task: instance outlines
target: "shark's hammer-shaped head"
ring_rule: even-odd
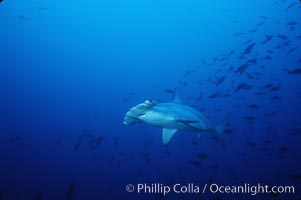
[[[151,108],[157,104],[157,102],[153,100],[147,99],[149,100],[145,100],[144,102],[137,105],[131,108],[126,114],[124,118],[123,124],[131,124],[136,122],[139,121],[139,118],[145,115],[147,111],[151,109]]]

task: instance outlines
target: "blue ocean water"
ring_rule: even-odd
[[[0,200],[45,200],[64,199],[70,200],[127,199],[301,199],[301,155],[300,151],[301,133],[301,2],[296,0],[248,0],[244,1],[156,0],[49,1],[43,0],[0,0]],[[176,87],[183,103],[202,111],[214,125],[223,123],[229,115],[222,137],[225,143],[225,148],[207,132],[198,139],[196,132],[178,131],[167,146],[162,145],[162,129],[144,124],[126,125],[122,123],[126,112],[132,107],[148,99],[164,102],[170,101]],[[252,186],[263,185],[284,187],[293,185],[295,193],[280,190],[276,193],[256,194],[249,191],[242,194],[209,191],[211,185],[214,190],[214,184],[221,186]],[[183,192],[179,194],[173,191],[167,194],[154,190],[155,186],[168,186],[172,189],[175,184],[193,188],[194,192]],[[149,188],[138,193],[138,184],[146,184]],[[126,186],[133,184],[134,192],[127,192]]]

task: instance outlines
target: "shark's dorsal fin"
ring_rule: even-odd
[[[163,128],[163,144],[166,145],[167,145],[174,134],[176,133],[177,129],[169,129]]]
[[[172,102],[177,103],[182,103],[179,97],[178,93],[178,89],[176,88],[174,91],[174,95],[172,101]]]

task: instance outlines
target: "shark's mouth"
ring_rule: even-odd
[[[124,118],[124,119],[123,123],[126,124],[132,124],[138,121],[139,120],[135,117],[131,117],[133,116],[126,115]]]

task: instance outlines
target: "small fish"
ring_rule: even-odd
[[[288,74],[299,75],[301,74],[301,68],[297,68],[290,70],[286,70],[286,69],[284,70],[288,72]]]
[[[103,136],[101,136],[95,139],[95,145],[98,146],[100,145],[103,139]]]
[[[71,200],[72,197],[74,192],[75,192],[75,188],[76,190],[74,183],[72,183],[69,187],[67,193],[66,194],[66,198],[67,200]]]
[[[218,79],[217,78],[216,84],[217,86],[224,82],[226,79],[226,75],[223,76]]]
[[[292,22],[288,22],[285,24],[289,26],[293,26],[297,25],[297,22],[296,21],[290,21]]]
[[[272,57],[269,55],[268,55],[264,57],[263,56],[262,60],[272,60]]]
[[[265,131],[269,131],[273,129],[273,127],[274,126],[270,125],[266,127],[265,130]]]
[[[195,72],[193,70],[190,70],[186,71],[186,72],[183,77],[186,77],[193,72]]]
[[[218,171],[220,167],[218,166],[220,165],[215,164],[213,165],[212,165],[209,167],[213,170]]]
[[[149,154],[145,153],[143,155],[145,160],[148,165],[152,164],[151,163],[151,159]]]
[[[208,97],[211,98],[217,98],[221,97],[221,94],[218,92],[212,94]]]
[[[174,90],[170,89],[165,89],[164,92],[170,94],[174,94]]]
[[[246,71],[249,67],[250,66],[249,63],[246,63],[239,66],[239,67],[235,72],[235,73],[240,75]]]
[[[250,141],[246,141],[246,144],[253,148],[256,148],[256,144],[255,143]]]
[[[257,31],[257,29],[252,29],[247,32],[253,33]]]
[[[301,174],[292,174],[290,177],[291,179],[300,180],[301,178]]]
[[[274,92],[280,90],[281,86],[279,85],[277,86],[275,86],[269,89],[269,92]]]
[[[284,146],[279,146],[279,148],[278,149],[281,157],[284,157],[284,155],[288,150],[288,148]]]
[[[242,35],[243,35],[243,33],[237,32],[238,33],[234,33],[233,35],[234,37],[238,37]]]
[[[255,104],[252,104],[248,105],[248,107],[254,109],[258,109],[259,107],[259,106]]]
[[[297,135],[301,134],[301,129],[294,129],[296,130],[292,130],[291,135]]]
[[[17,17],[22,20],[27,21],[31,20],[30,19],[30,18],[22,15],[18,15]]]
[[[198,158],[203,159],[207,159],[208,157],[208,155],[203,153],[200,153],[195,156]]]
[[[263,95],[267,93],[264,92],[256,92],[255,95]]]
[[[41,11],[44,11],[49,10],[45,7],[38,7],[37,9]]]
[[[247,116],[243,118],[249,121],[249,125],[252,125],[252,122],[256,119],[252,116]]]
[[[260,43],[265,44],[272,40],[274,37],[275,36],[269,35],[265,35],[266,39]]]
[[[291,49],[287,51],[288,54],[293,52],[297,50],[298,48],[299,47],[295,47],[291,48]]]
[[[44,192],[41,192],[37,194],[34,198],[34,200],[42,200],[44,195]],[[1,197],[0,199],[1,200]]]
[[[294,2],[290,4],[286,9],[286,11],[290,10],[295,4],[296,6],[296,2]]]
[[[273,101],[277,100],[281,100],[282,99],[278,96],[273,96],[269,99]]]
[[[224,129],[224,133],[227,134],[233,134],[235,131],[231,129]]]
[[[79,143],[75,144],[75,145],[73,149],[75,151],[77,151],[79,149],[80,145],[80,143]]]
[[[257,44],[254,42],[250,44],[244,49],[245,50],[241,53],[244,54],[250,54],[255,46]]]
[[[255,26],[258,27],[264,25],[266,23],[263,21],[259,23]]]
[[[23,138],[21,136],[17,136],[13,138],[10,140],[10,144],[11,142],[12,144],[17,142],[21,140]]]
[[[278,34],[277,37],[283,40],[288,40],[288,37],[285,35]]]
[[[228,53],[227,57],[229,57],[235,53],[236,51],[237,50],[232,50]]]
[[[190,160],[189,163],[193,165],[199,167],[203,165],[200,163],[200,162],[192,160]]]
[[[252,88],[252,86],[250,85],[248,85],[244,83],[241,83],[236,87],[235,92],[237,92],[243,89],[246,90],[248,90]]]

